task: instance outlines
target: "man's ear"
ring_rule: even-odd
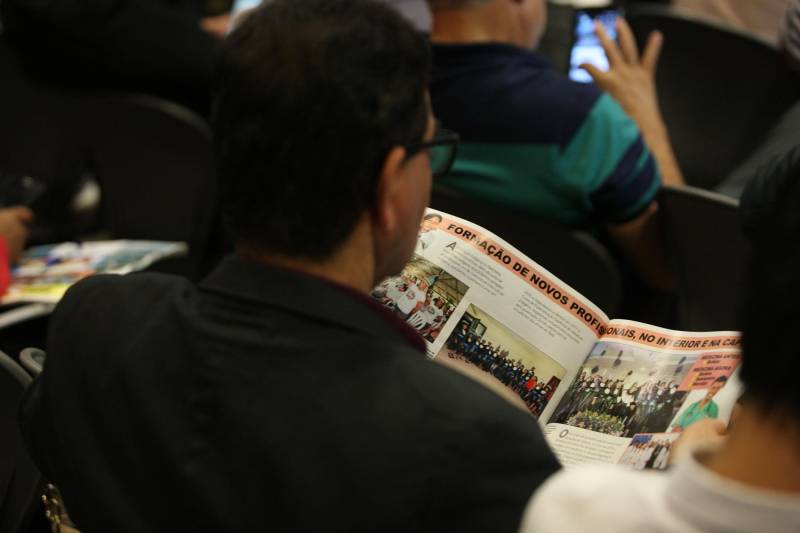
[[[408,178],[403,171],[407,151],[400,146],[392,148],[385,158],[380,173],[375,194],[373,207],[374,223],[380,226],[385,231],[394,231],[398,226],[402,216],[403,208],[403,203],[407,201],[405,188],[409,185]]]

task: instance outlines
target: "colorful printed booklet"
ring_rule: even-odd
[[[637,469],[665,469],[671,446],[684,428],[707,417],[727,421],[742,389],[737,378],[741,340],[739,332],[680,332],[606,316],[602,310],[506,242],[482,228],[446,213],[429,209],[421,228],[415,253],[399,277],[387,279],[373,290],[373,296],[423,336],[429,356],[482,382],[537,418],[558,458],[567,466],[583,463],[621,463]]]
[[[118,241],[68,242],[59,244],[38,246],[28,249],[20,260],[12,269],[12,282],[7,292],[0,300],[0,304],[6,304],[26,302],[36,302],[55,305],[70,286],[86,276],[99,273],[124,274],[144,269],[160,259],[185,254],[188,250],[186,243],[149,241],[116,240]]]

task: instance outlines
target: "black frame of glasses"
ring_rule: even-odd
[[[405,146],[406,150],[406,159],[410,158],[423,151],[439,146],[452,146],[450,156],[444,168],[438,172],[433,172],[433,179],[439,178],[447,174],[451,170],[458,148],[460,142],[460,138],[458,134],[452,131],[440,127],[435,134],[433,140],[415,143]]]

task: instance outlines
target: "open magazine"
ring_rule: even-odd
[[[497,236],[462,219],[434,210],[428,210],[419,233],[416,252],[399,277],[387,279],[374,289],[373,296],[419,332],[427,344],[428,355],[476,377],[531,412],[542,424],[546,437],[562,463],[567,466],[583,463],[621,463],[637,469],[665,469],[670,449],[682,430],[704,417],[727,421],[741,390],[736,373],[740,360],[740,334],[736,332],[695,333],[674,331],[627,320],[611,320],[591,302]]]
[[[11,283],[7,292],[0,300],[0,304],[7,304],[25,302],[36,302],[53,305],[58,302],[70,286],[86,276],[99,273],[123,274],[144,269],[161,259],[187,253],[186,243],[172,242],[119,240],[115,241],[70,242],[32,247],[26,251],[13,268]]]

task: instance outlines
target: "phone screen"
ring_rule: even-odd
[[[613,9],[598,11],[577,11],[575,17],[574,42],[571,52],[569,77],[576,82],[589,83],[594,82],[589,74],[578,66],[587,63],[592,64],[604,71],[608,70],[609,64],[605,53],[595,32],[594,25],[596,20],[601,22],[606,29],[610,37],[615,40],[617,38],[616,27],[617,20],[620,16],[619,10]]]
[[[236,17],[243,11],[255,8],[259,6],[262,2],[262,0],[234,0],[231,10],[231,20],[236,22]]]

